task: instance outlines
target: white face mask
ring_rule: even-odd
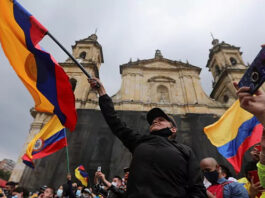
[[[62,197],[63,190],[62,189],[58,189],[57,191],[57,195],[58,197]]]
[[[117,187],[117,183],[116,182],[112,182],[111,184],[116,187]]]

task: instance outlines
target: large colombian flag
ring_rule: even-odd
[[[31,94],[35,102],[35,109],[42,112],[53,113],[57,115],[63,125],[73,131],[76,125],[77,117],[75,107],[75,100],[68,77],[63,70],[50,54],[41,49],[38,43],[45,35],[47,33],[47,29],[43,26],[28,12],[15,0],[0,0],[0,39],[3,49],[13,68],[28,90]]]
[[[26,152],[22,158],[23,162],[27,165],[33,168],[34,167],[33,160],[36,159],[42,158],[51,154],[63,148],[63,147],[67,146],[66,131],[64,127],[61,123],[56,115],[54,115],[49,121],[33,139],[28,145]]]
[[[212,144],[217,147],[217,149],[221,155],[225,157],[233,166],[236,172],[240,172],[243,157],[245,152],[252,146],[260,142],[262,134],[263,128],[262,126],[254,116],[240,107],[239,99],[224,113],[224,114],[218,121],[211,125],[204,128],[204,132]]]
[[[84,165],[82,165],[78,166],[75,170],[75,176],[83,185],[87,187],[88,185],[88,173],[86,172],[84,167],[82,166]]]

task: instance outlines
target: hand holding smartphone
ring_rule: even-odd
[[[239,87],[250,87],[249,93],[254,94],[263,83],[265,80],[265,48],[263,45],[262,48],[259,53],[254,60],[251,65],[247,70],[243,76],[238,84]]]

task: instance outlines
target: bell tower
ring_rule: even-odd
[[[242,59],[242,52],[240,52],[240,47],[237,47],[224,42],[224,41],[220,43],[218,39],[213,38],[212,45],[214,46],[210,50],[209,58],[206,66],[212,74],[214,80],[212,85],[213,89],[210,96],[214,99],[229,106],[236,100],[236,91],[233,85],[233,81],[239,81],[247,68]]]
[[[80,40],[76,41],[72,48],[72,55],[75,57],[91,76],[99,77],[99,70],[101,65],[104,61],[103,57],[102,46],[98,43],[96,34],[92,34],[87,38]],[[69,57],[65,62],[60,64],[64,69],[70,79],[75,96],[76,100],[76,108],[93,108],[95,103],[97,99],[96,93],[91,89],[89,83],[87,82],[87,78],[83,73]]]

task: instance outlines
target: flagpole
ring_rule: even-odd
[[[64,127],[64,131],[66,140],[66,151],[67,165],[67,169],[68,173],[70,173],[69,162],[69,158],[68,145],[66,133],[66,129]]]

